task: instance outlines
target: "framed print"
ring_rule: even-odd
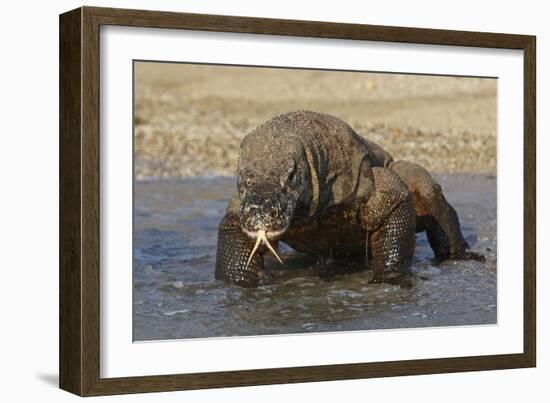
[[[535,282],[535,36],[84,7],[60,15],[60,388],[82,396],[532,367],[536,365]]]

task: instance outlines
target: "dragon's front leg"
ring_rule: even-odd
[[[369,235],[366,243],[372,254],[373,283],[389,283],[407,287],[411,287],[411,265],[414,254],[416,240],[415,235],[416,218],[412,198],[406,187],[395,173],[383,168],[374,168],[375,192],[361,210],[361,220]]]
[[[409,287],[412,285],[411,280],[411,265],[415,248],[415,230],[414,209],[411,201],[405,201],[395,208],[386,219],[381,227],[374,231],[371,237],[373,276],[372,282],[377,283],[384,282],[399,285],[403,287]]]
[[[234,213],[228,212],[219,224],[218,239],[215,273],[215,278],[244,287],[254,287],[258,286],[262,274],[263,264],[263,251],[259,251],[252,256],[249,264],[247,264],[249,258],[254,247],[254,241],[243,233],[238,216]]]

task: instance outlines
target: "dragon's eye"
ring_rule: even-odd
[[[288,182],[294,184],[296,180],[297,175],[297,167],[295,162],[294,162],[288,174],[287,179]]]
[[[251,186],[252,182],[252,180],[250,176],[245,173],[242,173],[238,176],[237,181],[237,187],[240,189],[244,187],[245,188],[247,188]]]
[[[292,183],[294,183],[296,178],[296,170],[294,169],[290,174],[288,178],[288,181]]]

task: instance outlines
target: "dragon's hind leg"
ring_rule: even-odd
[[[450,259],[472,259],[481,261],[485,260],[483,256],[471,251],[461,232],[458,216],[455,210],[447,201],[440,185],[422,166],[406,161],[395,161],[390,164],[389,168],[401,178],[408,188],[412,195],[417,218],[417,232],[426,231],[428,240],[437,260]]]
[[[375,187],[375,192],[366,204],[361,210],[361,220],[367,231],[368,236],[367,243],[372,259],[373,277],[372,282],[377,283],[385,282],[406,287],[411,287],[411,265],[415,248],[415,212],[411,196],[406,187],[396,174],[384,168],[373,168]]]

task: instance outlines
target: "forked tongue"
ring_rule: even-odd
[[[247,269],[253,257],[260,245],[260,244],[265,243],[268,248],[275,256],[280,263],[283,264],[283,262],[269,242],[267,238],[265,230],[258,230],[258,233],[256,241],[252,251],[248,259],[246,267]]]
[[[262,238],[258,235],[254,246],[252,251],[248,259],[246,266],[247,269],[252,259],[259,246],[262,241]]]

